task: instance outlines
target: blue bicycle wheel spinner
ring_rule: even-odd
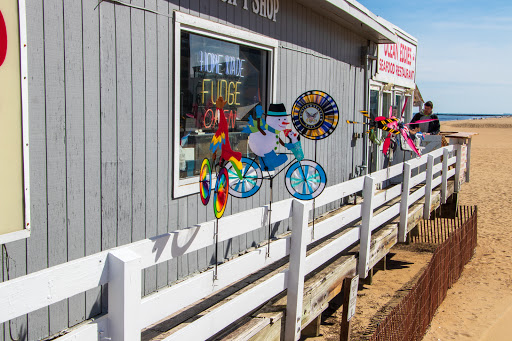
[[[241,158],[242,167],[241,171],[242,179],[239,178],[236,171],[230,162],[226,167],[228,172],[230,189],[229,192],[232,196],[239,198],[247,198],[255,194],[261,186],[263,177],[261,169],[256,161],[245,157]]]
[[[299,162],[296,162],[289,167],[286,173],[285,181],[286,187],[290,194],[294,197],[301,200],[312,200],[321,194],[326,184],[326,174],[322,167],[317,163],[311,160],[303,160]]]

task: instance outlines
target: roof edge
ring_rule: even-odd
[[[380,41],[377,43],[396,43],[397,41],[396,26],[376,15],[361,4],[354,0],[323,0],[326,2],[338,8],[360,22],[364,24],[388,41]]]

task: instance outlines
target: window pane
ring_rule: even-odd
[[[395,107],[397,111],[397,117],[401,116],[402,111],[403,107],[403,105],[402,98],[403,98],[402,94],[395,94]]]
[[[263,108],[268,107],[267,98],[268,53],[267,51],[241,45],[186,32],[181,32],[180,117],[180,179],[199,175],[202,160],[206,157],[210,159],[212,154],[209,148],[212,136],[217,130],[219,118],[216,114],[215,102],[220,95],[228,102],[224,107],[224,114],[228,122],[230,143],[233,150],[241,152],[245,156],[250,155],[247,141],[249,136],[241,131],[247,124],[248,118],[254,111],[255,105],[262,104]]]
[[[388,117],[389,113],[389,109],[391,105],[391,94],[389,93],[384,93],[382,99],[382,116]]]
[[[369,112],[370,116],[374,118],[380,115],[378,113],[379,99],[379,91],[377,90],[371,90],[370,93],[370,108]]]

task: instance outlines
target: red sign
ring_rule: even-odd
[[[2,13],[0,10],[0,66],[2,65],[5,60],[5,59],[7,52],[7,31],[5,21]]]

